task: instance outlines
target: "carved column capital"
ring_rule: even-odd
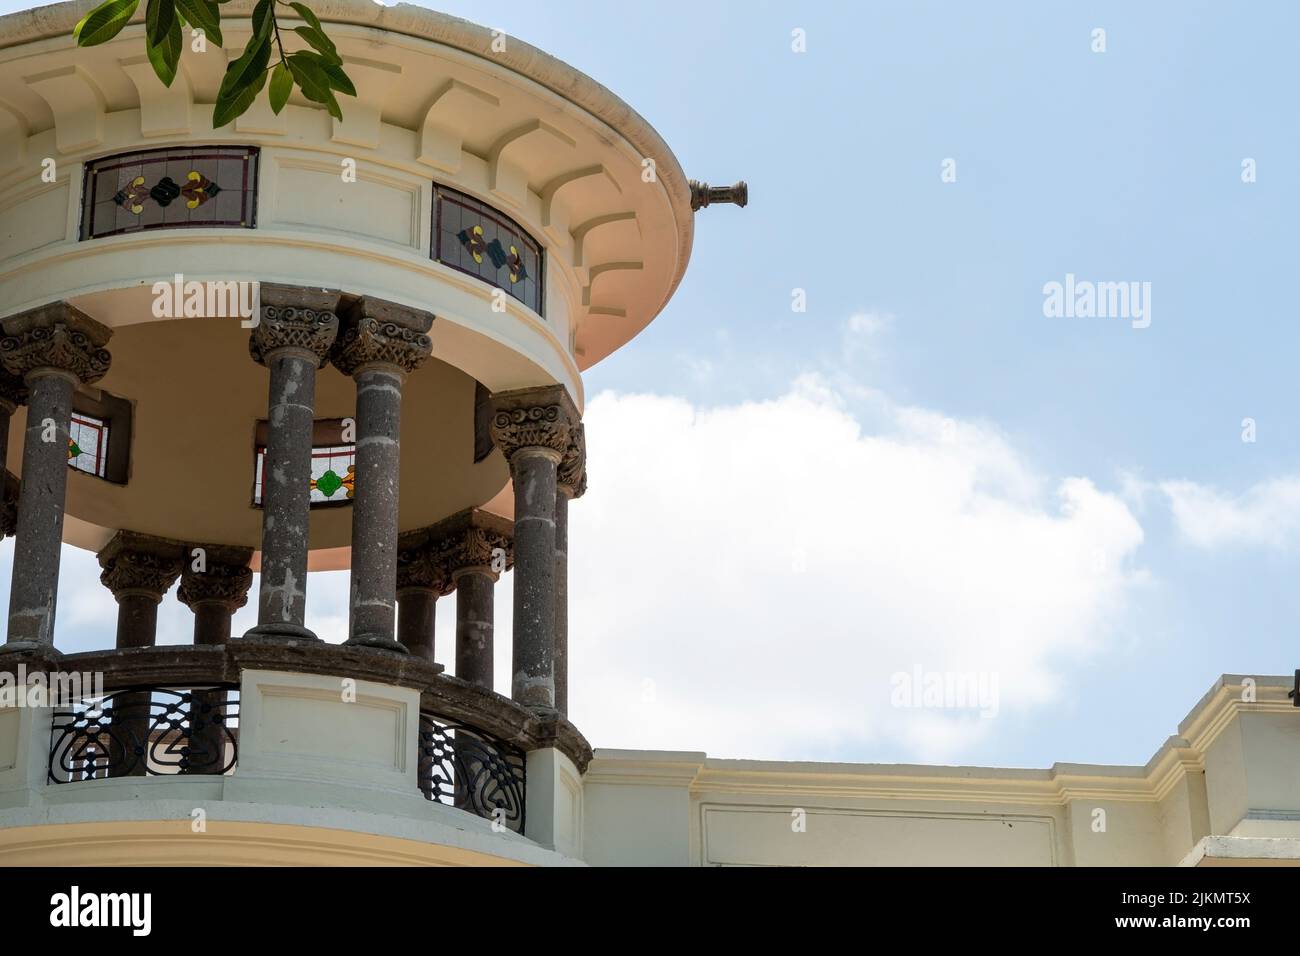
[[[213,603],[222,605],[232,613],[245,605],[254,575],[250,566],[252,549],[209,545],[194,545],[186,549],[184,566],[177,594],[177,599],[193,610],[198,603]],[[199,571],[195,567],[197,557],[193,553],[196,548],[204,549]]]
[[[3,476],[2,498],[0,498],[0,539],[16,534],[18,504],[20,489],[20,483],[16,476],[5,469]]]
[[[491,575],[494,580],[503,572],[513,566],[513,523],[509,520],[477,508],[471,508],[455,514],[428,528],[430,544],[453,584],[459,574],[471,570]]]
[[[85,384],[96,382],[106,374],[111,364],[111,355],[104,347],[113,331],[66,302],[57,302],[8,318],[3,321],[4,338],[0,339],[0,363],[9,374],[27,383],[30,375],[52,371],[65,374]]]
[[[13,374],[0,365],[0,409],[12,413],[18,406],[26,403],[28,396],[28,389],[21,377]]]
[[[286,349],[315,357],[319,368],[325,365],[338,332],[339,322],[335,310],[339,293],[323,290],[265,284],[261,284],[259,294],[260,309],[258,325],[252,329],[249,342],[250,356],[260,364],[266,365],[273,354]]]
[[[572,432],[579,422],[577,410],[564,387],[556,385],[494,393],[491,400],[493,412],[489,430],[493,441],[510,462],[520,450],[532,448],[546,449],[554,453],[558,460],[569,448]]]
[[[403,534],[399,537],[397,560],[397,592],[401,592],[414,589],[431,591],[438,596],[444,596],[453,590],[452,582],[445,568],[437,559],[437,554],[431,549],[427,529],[421,529]]]
[[[587,488],[585,426],[580,422],[571,429],[570,442],[557,469],[557,489],[571,499],[580,498]]]
[[[404,533],[398,540],[398,589],[421,588],[432,590],[442,597],[456,589],[456,576],[470,569],[496,577],[513,566],[513,523],[509,520],[476,508],[466,509],[423,529]]]
[[[102,570],[101,581],[120,601],[123,596],[132,595],[148,596],[158,603],[180,575],[184,558],[184,547],[178,542],[128,531],[119,531],[98,555]]]
[[[388,366],[409,374],[420,367],[430,356],[433,342],[427,334],[434,319],[433,314],[371,297],[363,297],[348,305],[332,355],[335,366],[346,375],[352,376],[365,367],[375,365]]]

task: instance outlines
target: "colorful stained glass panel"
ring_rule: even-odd
[[[353,497],[355,476],[355,445],[322,445],[313,448],[310,484],[310,501],[311,505],[346,503]],[[259,445],[256,450],[255,466],[254,505],[261,505],[264,485],[264,470],[265,448]]]
[[[540,245],[513,220],[489,206],[465,194],[435,185],[434,232],[431,255],[434,260],[471,275],[505,291],[539,314],[543,314],[542,253]]]
[[[82,413],[75,413],[72,418],[69,430],[68,465],[77,470],[104,478],[107,459],[108,423],[102,420]]]
[[[255,227],[258,149],[249,147],[215,147],[199,146],[140,151],[93,160],[86,164],[83,198],[81,239],[88,239],[158,228],[200,227]]]

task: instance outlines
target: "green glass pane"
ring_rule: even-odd
[[[338,475],[332,470],[328,470],[315,480],[315,488],[327,497],[331,497],[342,485],[342,481]]]

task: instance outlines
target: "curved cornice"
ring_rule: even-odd
[[[654,158],[656,175],[664,187],[672,208],[677,231],[678,255],[671,283],[653,313],[657,314],[670,299],[686,270],[693,242],[693,218],[688,180],[673,152],[652,125],[613,92],[575,68],[512,35],[504,50],[492,52],[493,30],[440,12],[411,5],[381,6],[369,0],[314,0],[312,7],[322,21],[352,24],[429,41],[467,53],[509,70],[576,105],[626,140],[641,156]],[[0,17],[0,49],[52,38],[70,37],[74,25],[97,4],[94,0],[80,0],[41,7]],[[234,0],[222,6],[223,19],[249,16],[255,0]],[[143,4],[131,23],[144,21]]]

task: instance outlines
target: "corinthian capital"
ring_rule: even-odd
[[[30,374],[47,370],[55,370],[71,374],[84,384],[96,382],[108,372],[112,357],[104,346],[112,334],[111,330],[65,302],[57,302],[12,317],[3,321],[5,337],[0,340],[0,362],[9,374],[25,380]]]
[[[579,421],[577,410],[564,387],[556,385],[494,393],[492,397],[493,413],[490,428],[492,440],[502,451],[509,462],[519,450],[529,448],[545,448],[563,456],[569,447],[572,433]]]
[[[28,390],[22,378],[9,372],[0,365],[0,408],[12,413],[16,407],[26,403],[28,396]]]
[[[513,566],[513,523],[509,520],[477,508],[470,508],[455,514],[429,527],[428,531],[430,548],[438,555],[437,562],[446,572],[452,582],[460,572],[471,569],[498,574]]]
[[[430,545],[428,529],[420,529],[398,536],[397,591],[416,589],[433,591],[438,596],[446,595],[454,588],[446,569],[437,560],[437,555]]]
[[[197,545],[187,550],[177,598],[192,610],[196,604],[209,602],[224,604],[232,613],[245,605],[253,576],[250,566],[252,549],[223,546]],[[203,549],[201,562],[194,554],[194,549]]]
[[[586,468],[585,426],[580,422],[571,431],[569,445],[558,467],[557,484],[560,490],[571,498],[581,497],[585,492],[587,483]]]
[[[16,534],[17,522],[17,509],[20,486],[18,479],[6,469],[3,473],[3,490],[0,499],[0,539]]]
[[[101,581],[117,598],[126,593],[146,594],[159,602],[180,575],[184,558],[183,545],[176,541],[120,530],[98,555],[102,570]]]
[[[250,355],[263,366],[275,352],[286,349],[314,354],[320,368],[325,365],[338,332],[339,322],[334,310],[338,301],[338,293],[325,290],[266,284],[261,284],[259,294],[260,308],[258,325],[253,328],[249,342]]]
[[[333,362],[340,371],[350,376],[366,366],[375,365],[395,367],[407,374],[421,366],[431,354],[432,342],[427,333],[434,319],[431,313],[364,296],[349,307],[333,352]]]

